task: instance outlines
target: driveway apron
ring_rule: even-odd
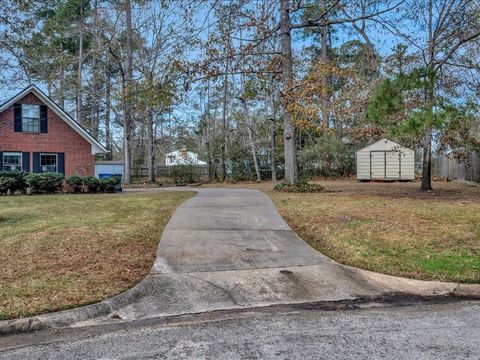
[[[110,300],[109,304],[115,315],[127,320],[227,309],[244,308],[279,304],[347,300],[378,296],[389,292],[410,291],[419,285],[413,280],[395,278],[346,267],[337,263],[313,249],[294,233],[279,214],[269,197],[260,191],[243,189],[194,189],[199,193],[178,208],[167,225],[161,239],[156,260],[150,274],[140,285],[119,297],[120,301]],[[422,284],[420,293],[444,293],[450,291],[441,284]]]

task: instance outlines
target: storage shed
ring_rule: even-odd
[[[382,139],[360,150],[356,153],[357,169],[357,180],[415,180],[415,152],[393,141],[386,139]]]
[[[122,174],[123,176],[124,170],[124,165],[123,161],[96,161],[95,164],[95,177],[99,178],[100,174]]]

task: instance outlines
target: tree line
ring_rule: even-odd
[[[228,177],[257,180],[283,178],[290,183],[307,176],[343,176],[353,172],[353,150],[367,143],[386,136],[418,150],[422,157],[422,190],[431,190],[432,153],[450,153],[460,158],[480,149],[478,126],[480,3],[470,0],[235,0],[231,1],[209,0],[68,0],[24,1],[4,0],[0,14],[0,80],[4,89],[12,89],[22,83],[41,83],[54,100],[107,146],[110,158],[125,159],[125,182],[129,183],[139,168],[146,167],[149,181],[155,181],[155,167],[166,153],[182,146],[197,152],[207,161],[210,180],[224,180]]]

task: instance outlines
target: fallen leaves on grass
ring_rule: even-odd
[[[61,195],[6,197],[0,197],[0,217],[5,219],[0,225],[0,248],[0,319],[28,316],[95,302],[114,295],[133,286],[148,274],[155,257],[157,245],[164,227],[176,207],[192,195],[187,192],[164,193],[73,195]]]

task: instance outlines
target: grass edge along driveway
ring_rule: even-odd
[[[434,192],[420,192],[418,182],[370,183],[360,183],[354,180],[321,180],[319,184],[337,192],[329,193],[299,194],[273,192],[273,183],[252,184],[246,183],[215,185],[223,187],[257,188],[271,197],[281,215],[295,232],[312,247],[338,262],[355,267],[391,275],[423,280],[432,280],[471,283],[480,283],[480,187],[457,182],[434,182]]]
[[[153,192],[145,193],[58,195],[0,197],[0,294],[0,320],[29,316],[93,303],[112,296],[132,287],[147,275],[154,261],[159,240],[165,226],[177,206],[193,196],[193,192]]]

